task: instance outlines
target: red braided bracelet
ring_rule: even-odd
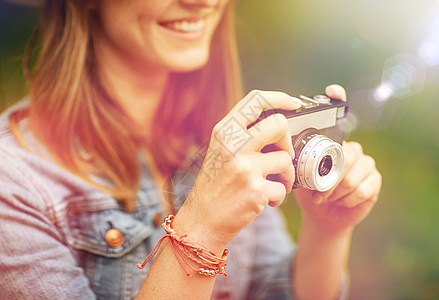
[[[175,217],[173,215],[169,215],[161,225],[167,233],[161,238],[151,253],[146,258],[142,264],[137,264],[138,269],[143,269],[146,264],[158,251],[164,239],[169,238],[172,249],[178,261],[188,276],[193,275],[188,272],[183,263],[183,262],[196,273],[208,276],[214,276],[222,273],[225,276],[229,276],[225,271],[226,262],[228,254],[228,249],[224,250],[222,257],[217,256],[212,252],[200,245],[183,240],[188,236],[186,235],[178,236],[176,232],[172,227],[172,221]],[[192,261],[202,266],[197,268],[193,267],[190,261]]]

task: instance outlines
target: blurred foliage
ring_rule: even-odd
[[[27,89],[22,70],[22,55],[28,40],[35,28],[38,18],[38,7],[24,7],[9,4],[0,0],[0,111],[26,95]]]
[[[237,5],[237,23],[246,87],[248,91],[254,88],[285,91],[293,95],[321,93],[328,84],[338,83],[346,87],[353,112],[363,109],[365,99],[356,97],[358,91],[366,90],[380,84],[385,61],[401,53],[410,52],[416,57],[418,47],[427,23],[438,24],[435,32],[439,32],[439,14],[437,1],[429,0],[418,1],[336,0],[332,1],[278,0],[238,0]],[[439,107],[437,101],[439,93],[439,71],[437,65],[427,69],[424,91],[402,99],[391,98],[385,106],[367,111],[375,122],[359,122],[355,131],[347,135],[348,139],[360,142],[366,153],[374,157],[383,177],[383,186],[380,198],[373,212],[355,231],[350,261],[351,279],[351,299],[439,299],[439,218]],[[297,238],[300,222],[300,212],[291,195],[282,207],[286,215],[291,233]]]
[[[428,68],[423,91],[401,99],[391,98],[384,107],[377,107],[375,121],[371,123],[358,123],[355,131],[347,134],[348,139],[358,141],[363,145],[364,151],[374,157],[383,177],[383,186],[380,199],[371,215],[357,227],[353,241],[350,261],[351,277],[351,299],[439,299],[439,221],[437,216],[439,211],[439,109],[436,101],[439,91],[439,71],[437,65]],[[357,90],[365,90],[380,84],[384,62],[389,58],[407,51],[417,54],[416,49],[423,21],[439,18],[437,2],[433,0],[414,1],[408,0],[335,0],[331,1],[279,0],[237,0],[237,26],[246,90],[255,89],[280,90],[296,95],[321,93],[327,84],[338,83],[346,87],[354,109],[361,109],[361,101],[368,101],[355,97]],[[21,69],[21,55],[36,23],[39,9],[33,7],[22,7],[0,2],[0,109],[5,108],[27,93]],[[286,215],[291,233],[297,238],[300,221],[300,212],[293,198],[289,197],[282,208]]]

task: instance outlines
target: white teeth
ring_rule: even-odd
[[[183,21],[180,21],[164,24],[164,26],[177,31],[186,32],[195,32],[200,31],[204,28],[205,22],[204,20],[200,20],[195,22],[191,21],[185,21],[187,20]]]

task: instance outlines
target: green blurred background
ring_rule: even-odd
[[[351,279],[350,299],[439,299],[439,148],[439,110],[438,106],[439,82],[439,6],[436,0],[331,0],[237,0],[237,26],[246,90],[255,89],[280,90],[295,95],[302,94],[311,95],[323,92],[326,85],[338,83],[346,88],[351,107],[350,124],[346,139],[360,141],[366,153],[374,157],[383,176],[383,186],[381,196],[373,212],[355,231],[350,261]],[[11,5],[2,1],[0,7],[0,110],[24,96],[27,92],[21,69],[21,54],[38,18],[38,7]],[[293,199],[289,198],[282,207],[287,216],[290,231],[296,238],[300,222],[300,213]]]

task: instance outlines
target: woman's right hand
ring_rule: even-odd
[[[295,110],[301,106],[300,100],[280,92],[252,91],[243,99],[214,127],[206,157],[193,189],[185,203],[176,216],[173,224],[178,234],[187,234],[190,241],[197,242],[219,253],[240,231],[251,223],[262,211],[266,204],[277,206],[283,201],[287,193],[291,191],[295,176],[294,168],[292,162],[294,155],[287,120],[283,114],[274,114],[264,119],[249,129],[246,128],[256,120],[263,111],[274,109]],[[268,145],[274,145],[274,151],[263,153],[262,149]],[[276,175],[276,181],[267,179],[267,175]]]

